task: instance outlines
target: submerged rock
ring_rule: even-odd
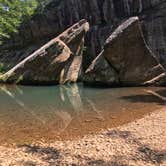
[[[55,38],[46,44],[29,56],[22,61],[13,68],[0,77],[2,83],[30,84],[40,85],[45,84],[53,84],[71,82],[76,82],[79,77],[82,65],[82,52],[84,45],[84,37],[89,28],[89,24],[86,20],[82,20],[77,23]]]

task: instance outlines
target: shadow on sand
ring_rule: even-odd
[[[83,165],[81,164],[76,164],[75,165],[74,160],[79,161],[79,163],[85,163],[85,165],[90,166],[127,166],[129,165],[129,161],[132,161],[136,163],[139,162],[143,162],[148,164],[159,165],[163,164],[166,160],[166,150],[161,151],[157,149],[154,149],[147,145],[141,142],[140,139],[136,138],[130,131],[113,130],[109,131],[104,134],[106,137],[110,137],[112,140],[121,138],[119,139],[125,140],[126,144],[126,146],[131,146],[135,147],[135,150],[130,156],[124,155],[113,154],[108,161],[99,158],[98,160],[94,159],[95,158],[90,158],[85,154],[79,155],[70,153],[70,151],[65,152],[69,158],[69,155],[72,159],[73,157],[73,162],[72,166]],[[47,147],[27,145],[25,144],[26,145],[21,145],[17,147],[23,149],[24,152],[31,155],[36,155],[44,162],[48,165],[50,166],[57,165],[63,165],[65,161],[61,161],[66,157],[62,155],[64,155],[64,151],[62,151],[58,150],[53,147]],[[29,161],[25,163],[24,164],[24,165],[29,166],[33,164],[35,165],[36,164]],[[32,163],[32,164],[27,165],[29,164],[27,163]]]

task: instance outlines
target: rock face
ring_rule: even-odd
[[[82,52],[84,45],[84,38],[86,33],[89,29],[89,24],[85,20],[81,20],[81,21],[77,23],[55,38],[43,46],[32,54],[26,58],[5,74],[0,77],[2,82],[8,83],[25,84],[33,84],[37,85],[62,83],[71,82],[76,82],[80,75],[81,70],[82,66]]]
[[[165,77],[165,70],[159,62],[145,42],[144,38],[138,17],[130,18],[119,26],[106,41],[103,52],[97,59],[99,59],[100,63],[96,60],[91,64],[95,67],[89,67],[86,74],[91,78],[95,78],[100,77],[101,82],[106,80],[106,82],[112,78],[112,83],[113,84],[117,85],[117,77],[121,86],[136,86],[150,84],[162,84],[163,77]],[[110,66],[106,68],[104,73],[107,79],[103,78],[101,75],[102,72],[100,64],[104,62],[104,58],[107,60]],[[96,82],[96,79],[93,79],[93,82]],[[107,75],[107,72],[112,73]],[[86,80],[88,83],[89,81],[87,78]],[[100,56],[104,56],[101,59]],[[95,77],[91,76],[95,75]],[[112,68],[112,70],[109,69]]]
[[[159,59],[161,63],[165,66],[166,62],[166,0],[91,0],[93,1],[85,0],[52,0],[52,2],[47,5],[44,12],[42,14],[34,16],[31,21],[24,23],[20,28],[20,33],[11,39],[5,46],[1,47],[0,61],[8,64],[12,61],[17,63],[23,59],[33,51],[40,47],[44,43],[55,36],[60,33],[65,29],[81,19],[85,18],[89,21],[91,25],[91,29],[86,39],[87,51],[88,56],[84,59],[86,60],[85,65],[86,66],[101,52],[101,48],[105,41],[109,36],[109,35],[121,22],[130,17],[138,15],[141,20],[144,32],[145,38],[148,44],[152,49],[152,50]]]
[[[16,64],[26,57],[32,52],[51,39],[59,34],[65,29],[73,24],[83,18],[87,19],[91,25],[91,29],[86,39],[87,47],[87,52],[88,56],[85,57],[85,66],[88,66],[95,57],[97,55],[101,52],[101,48],[105,41],[109,36],[110,33],[123,21],[132,16],[139,16],[141,21],[147,43],[158,58],[161,63],[166,67],[166,1],[164,0],[91,0],[93,1],[85,0],[52,0],[46,7],[44,13],[36,15],[29,21],[23,24],[20,28],[19,34],[13,37],[7,44],[0,48],[0,61],[6,64],[10,64],[12,60]]]
[[[95,59],[86,71],[83,79],[84,83],[90,85],[101,85],[112,86],[116,86],[120,85],[118,74],[110,65],[104,57],[103,55],[104,51],[102,51]]]
[[[104,51],[103,55],[115,69],[118,73],[121,84],[131,86],[140,85],[145,82],[152,79],[165,72],[162,66],[161,66],[152,52],[145,42],[141,28],[138,17],[132,17],[126,21],[115,30],[114,32],[107,40],[104,47]]]

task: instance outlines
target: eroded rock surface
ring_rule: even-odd
[[[91,27],[86,39],[87,51],[88,56],[85,57],[84,63],[87,68],[96,55],[98,55],[101,51],[102,47],[105,41],[109,36],[121,22],[127,19],[132,16],[139,16],[141,21],[144,32],[145,39],[152,50],[160,61],[160,63],[166,67],[166,31],[165,33],[166,25],[166,0],[95,0],[91,1],[87,0],[52,0],[46,7],[43,13],[35,15],[31,20],[23,24],[20,28],[19,34],[13,37],[7,44],[0,48],[0,61],[6,64],[7,69],[9,64],[12,66],[19,62],[29,55],[30,53],[39,48],[45,43],[59,34],[65,29],[81,19],[85,18],[90,23]]]
[[[136,86],[154,84],[162,85],[166,85],[165,78],[165,70],[161,64],[159,63],[157,59],[153,53],[147,45],[144,38],[140,22],[138,17],[131,17],[126,21],[119,26],[106,41],[105,45],[101,55],[96,59],[88,69],[86,73],[85,82],[90,82],[89,79],[93,79],[94,83],[99,81],[107,83],[108,80],[112,80],[111,85],[132,86]],[[105,69],[103,64],[106,60],[107,67]],[[104,70],[101,70],[103,66]],[[116,81],[119,80],[119,83]]]
[[[83,79],[85,84],[92,85],[99,85],[114,86],[118,86],[120,84],[119,81],[118,73],[113,69],[104,57],[103,54],[104,51],[96,58],[95,59],[86,71]]]
[[[147,45],[144,38],[138,17],[132,17],[119,26],[107,40],[104,47],[104,51],[103,55],[116,70],[118,73],[120,81],[122,85],[127,85],[131,86],[140,85],[147,81],[152,79],[158,76],[163,73],[164,73],[164,68],[160,65],[155,56]]]
[[[27,84],[33,84],[37,85],[46,84],[53,84],[71,82],[76,82],[79,77],[82,66],[82,52],[84,45],[84,40],[85,34],[89,29],[89,25],[86,20],[82,20],[77,23],[55,38],[46,44],[29,56],[22,61],[13,68],[6,73],[0,77],[2,82],[6,83]]]

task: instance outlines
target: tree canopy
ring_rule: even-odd
[[[34,13],[36,11],[43,10],[43,5],[45,5],[46,0],[0,0],[0,45],[5,39],[10,38],[10,37],[11,34],[17,32],[17,29],[21,22],[25,20],[30,18]],[[39,8],[38,9],[38,10],[35,9]]]

